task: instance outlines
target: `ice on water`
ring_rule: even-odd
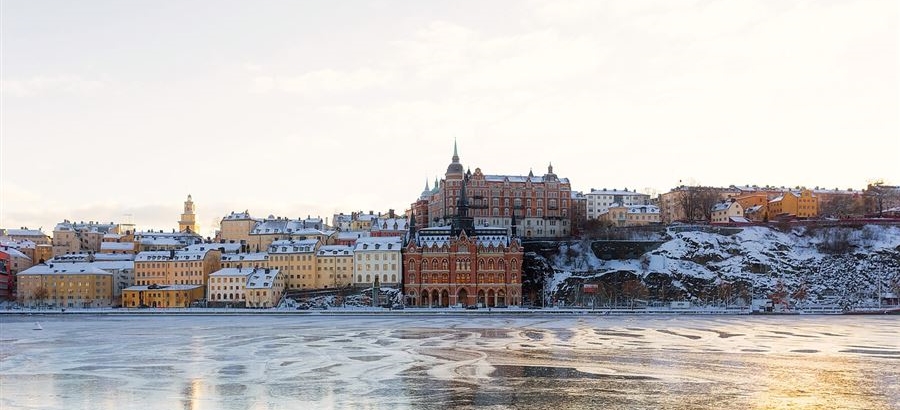
[[[412,315],[383,317],[308,316],[134,316],[42,316],[43,332],[33,332],[33,318],[0,316],[0,408],[202,409],[377,408],[548,408],[584,408],[602,405],[677,408],[718,407],[746,408],[755,405],[875,409],[900,404],[900,328],[893,317],[663,317],[471,316],[421,317]]]

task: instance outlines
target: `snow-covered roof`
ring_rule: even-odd
[[[245,210],[244,212],[236,212],[232,211],[230,214],[223,217],[223,220],[253,220],[248,211]]]
[[[54,257],[46,262],[61,263],[86,262],[90,259],[92,259],[96,262],[102,261],[119,262],[127,262],[131,263],[134,259],[134,255],[130,254],[93,253],[95,254],[81,253],[71,254],[61,255]]]
[[[20,249],[35,249],[37,245],[35,242],[28,240],[0,240],[0,246],[3,246],[11,248]]]
[[[103,235],[103,239],[112,239],[117,240],[121,239],[124,235],[115,233],[107,233]]]
[[[729,216],[730,222],[739,223],[750,223],[750,222],[747,218],[738,216]]]
[[[312,223],[300,220],[293,220],[282,218],[272,218],[270,217],[260,222],[251,230],[250,235],[257,235],[285,234],[298,235],[328,235],[318,229],[313,229]]]
[[[130,251],[134,250],[134,243],[128,242],[101,242],[100,250],[101,252],[106,251]]]
[[[83,274],[112,275],[112,273],[90,263],[65,263],[61,264],[43,264],[35,265],[17,274],[17,276],[59,274],[75,274],[79,275]]]
[[[354,251],[354,247],[350,246],[342,245],[326,245],[320,247],[317,252],[317,256],[352,256]]]
[[[713,206],[712,211],[715,212],[719,212],[727,210],[731,205],[730,201],[725,203],[718,203]]]
[[[373,237],[361,238],[356,241],[354,249],[355,252],[391,251],[399,251],[402,245],[402,241],[400,237],[392,236],[394,237]]]
[[[544,182],[543,176],[531,176],[505,175],[484,175],[485,181],[492,182],[503,182],[507,180],[511,183],[525,183],[530,179],[532,183],[540,183]],[[568,178],[558,178],[559,183],[569,183]]]
[[[146,251],[138,253],[135,257],[135,262],[158,261],[196,261],[203,260],[207,253],[216,249],[207,249],[205,250],[190,251],[180,250],[174,251],[174,257],[170,259],[173,253],[172,251]]]
[[[222,254],[221,261],[234,261],[238,262],[245,261],[264,261],[268,259],[268,253],[264,252],[256,252],[252,253],[226,253]]]
[[[629,205],[628,208],[627,213],[634,214],[659,214],[660,212],[659,207],[652,205]]]
[[[13,236],[20,237],[37,236],[46,237],[47,235],[40,230],[32,229],[2,229],[0,232],[1,233],[6,236]]]
[[[388,218],[384,219],[381,219],[373,222],[371,229],[373,231],[404,231],[409,229],[408,227],[409,221],[405,218]]]
[[[223,253],[235,253],[239,252],[241,248],[241,244],[237,243],[204,243],[202,244],[193,244],[182,249],[185,251],[200,251],[213,249],[223,251]]]
[[[368,231],[341,231],[337,233],[336,240],[356,240],[360,238],[369,237],[371,233]]]
[[[273,287],[277,277],[280,273],[278,269],[255,269],[248,277],[246,287],[248,289],[269,289]]]
[[[22,258],[30,260],[28,256],[21,252],[17,249],[13,247],[9,247],[5,246],[2,248],[0,248],[0,251],[7,253],[10,257],[18,258]]]
[[[192,290],[203,287],[200,285],[176,284],[168,284],[166,285],[138,285],[129,287],[123,290],[126,291],[145,291],[149,290],[160,291],[181,291]]]
[[[111,222],[107,224],[106,223],[90,222],[86,223],[82,222],[77,223],[68,221],[58,223],[55,227],[53,231],[60,231],[71,230],[91,232],[106,233],[115,228],[117,225]]]
[[[305,239],[301,240],[283,240],[273,241],[269,247],[269,253],[291,253],[314,252],[316,246],[320,241],[317,239]]]
[[[244,268],[240,269],[236,268],[223,268],[210,274],[210,277],[247,277],[253,270],[253,268]]]
[[[745,213],[749,214],[758,212],[766,208],[762,205],[755,205],[745,209]]]
[[[594,189],[592,188],[590,192],[583,194],[586,196],[592,196],[607,195],[620,196],[624,195],[631,196],[640,196],[649,197],[649,194],[640,193],[633,191],[612,189],[608,190],[604,188],[605,189]]]

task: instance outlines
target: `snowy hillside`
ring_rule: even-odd
[[[602,260],[589,247],[595,250],[599,242],[584,241],[561,243],[551,252],[530,253],[530,257],[544,261],[552,267],[553,274],[547,276],[545,289],[549,297],[577,304],[582,296],[583,284],[600,284],[600,297],[618,298],[623,290],[623,283],[637,280],[644,290],[632,291],[632,298],[651,300],[692,300],[702,303],[748,303],[751,298],[766,298],[781,291],[791,303],[854,305],[875,299],[880,288],[883,296],[892,296],[892,285],[900,281],[900,226],[867,225],[859,227],[797,227],[784,231],[762,227],[749,227],[711,232],[709,228],[683,232],[668,229],[664,242],[637,258]]]

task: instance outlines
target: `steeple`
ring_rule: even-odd
[[[455,138],[454,141],[454,150],[452,160],[454,162],[459,162],[458,152],[457,147],[457,142]]]
[[[183,232],[196,233],[198,229],[194,212],[194,204],[192,200],[192,196],[189,194],[186,201],[184,203],[184,210],[179,221],[179,232]]]
[[[459,159],[456,141],[454,139],[454,150],[451,163],[448,167],[446,173],[446,180],[452,180],[450,179],[457,180],[462,179],[464,171],[462,166],[459,161]]]
[[[454,217],[452,230],[454,235],[459,235],[460,232],[465,231],[467,235],[472,236],[474,233],[474,219],[468,216],[469,206],[467,195],[466,186],[468,179],[466,178],[462,178],[459,194],[457,201],[457,215]]]

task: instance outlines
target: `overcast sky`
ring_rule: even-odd
[[[204,235],[228,212],[249,210],[253,216],[330,216],[335,212],[405,210],[429,181],[444,174],[456,139],[463,165],[490,174],[544,174],[548,163],[577,190],[605,187],[663,193],[682,182],[709,185],[744,184],[862,188],[875,179],[900,184],[900,110],[898,5],[896,1],[417,1],[28,1],[2,0],[0,4],[0,228],[42,227],[48,234],[61,219],[121,221],[129,214],[140,228],[175,229],[185,196],[192,193]]]

